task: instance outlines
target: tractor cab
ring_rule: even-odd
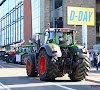
[[[33,45],[27,45],[23,46],[23,52],[34,53],[35,51],[34,50],[35,46]]]
[[[75,44],[75,35],[76,31],[75,30],[67,29],[56,28],[52,28],[52,30],[51,28],[49,33],[46,29],[45,43],[47,44],[50,43],[54,43],[61,46],[66,46]]]

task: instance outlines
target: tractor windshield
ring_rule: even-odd
[[[18,47],[15,49],[19,52],[22,52],[22,47]]]
[[[56,39],[55,40],[57,44],[62,45],[69,45],[73,44],[73,33],[71,32],[56,32]]]
[[[34,52],[34,47],[23,47],[23,52]]]
[[[73,30],[69,30],[69,32],[66,28],[65,30],[60,29],[56,29],[53,31],[54,30],[49,31],[54,33],[47,33],[49,32],[47,31],[46,30],[45,37],[45,43],[47,44],[51,43],[55,43],[59,45],[71,45],[75,43],[74,40],[75,39],[74,36],[74,31]],[[53,36],[51,37],[53,37],[53,39],[49,37]],[[53,34],[51,35],[49,34]]]

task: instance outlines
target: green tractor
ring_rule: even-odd
[[[22,46],[19,50],[18,48],[18,53],[16,54],[16,58],[14,62],[16,63],[16,62],[26,65],[27,62],[26,59],[29,53],[34,53],[35,51],[34,52],[35,48],[34,50],[35,46],[33,45],[24,45],[26,46]]]
[[[88,51],[84,47],[80,45],[76,45],[75,40],[75,36],[76,32],[75,30],[60,28],[50,28],[50,31],[46,30],[45,37],[45,43],[47,44],[40,46],[42,47],[38,47],[39,49],[36,53],[32,53],[34,54],[28,56],[27,61],[26,69],[27,71],[27,75],[30,77],[36,77],[39,73],[40,80],[47,81],[55,80],[56,77],[63,77],[67,72],[69,76],[72,81],[80,81],[84,79],[85,79],[86,75],[88,75],[88,71],[90,70],[90,64],[89,66],[90,61],[89,59],[89,55]],[[39,40],[38,40],[39,42],[41,41]]]

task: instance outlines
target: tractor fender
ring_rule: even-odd
[[[48,55],[51,56],[61,57],[62,55],[60,48],[58,45],[44,45],[40,48],[39,53],[40,51],[40,50],[45,49]],[[52,51],[52,48],[54,48],[54,51]]]
[[[36,68],[36,53],[28,53],[28,54],[33,62],[33,63]]]
[[[84,47],[82,46],[76,46],[71,49],[71,52],[73,55],[77,55],[79,58],[83,58],[87,56],[87,54],[83,53],[82,49],[84,49]]]
[[[35,60],[36,56],[36,53],[28,53],[28,55],[32,58],[30,59]]]

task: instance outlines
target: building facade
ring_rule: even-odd
[[[7,48],[5,49],[9,49],[8,45],[9,46],[20,42],[24,39],[23,36],[23,32],[24,34],[23,29],[24,28],[23,21],[24,17],[22,16],[24,16],[23,12],[24,8],[23,10],[23,4],[22,0],[1,0],[0,13],[0,46],[5,47]]]
[[[92,48],[96,43],[99,44],[100,44],[100,29],[99,25],[100,20],[99,16],[100,12],[99,8],[100,6],[100,0],[0,0],[4,2],[1,2],[0,5],[0,39],[0,46],[6,47],[11,45],[19,43],[24,42],[27,44],[29,44],[29,38],[31,41],[35,33],[44,32],[48,27],[48,23],[50,23],[50,27],[67,28],[73,28],[77,31],[76,38],[78,44],[82,45],[82,25],[76,25],[76,27],[73,26],[75,25],[68,25],[67,18],[67,12],[68,14],[67,8],[68,6],[75,7],[81,7],[90,8],[94,8],[95,12],[94,11],[95,17],[95,25],[93,26],[88,26],[87,29],[87,39],[88,49]],[[44,36],[41,36],[41,42],[45,41],[44,40]],[[57,24],[58,22],[59,19],[61,24]]]
[[[100,0],[97,0],[96,3],[96,43],[99,44],[100,44]]]

